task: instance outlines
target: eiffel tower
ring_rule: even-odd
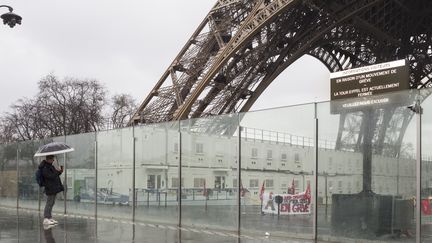
[[[154,123],[192,118],[205,117],[248,111],[259,97],[278,75],[303,55],[310,55],[318,59],[332,72],[344,70],[393,60],[406,59],[410,67],[410,88],[417,89],[431,87],[432,69],[432,0],[333,0],[329,1],[317,0],[219,0],[210,11],[166,70],[136,112],[129,124]],[[372,128],[375,153],[399,156],[401,144],[406,128],[413,115],[408,109],[394,109],[381,109],[368,116],[361,113],[341,114],[336,149],[359,151],[364,137],[361,131],[368,120],[377,121]]]

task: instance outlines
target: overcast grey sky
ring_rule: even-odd
[[[75,0],[71,1],[61,0],[1,0],[0,4],[10,4],[23,18],[23,24],[12,29],[7,26],[0,26],[0,113],[7,111],[12,103],[23,97],[32,97],[36,94],[38,80],[51,72],[60,77],[66,76],[97,79],[104,84],[112,95],[118,93],[130,93],[140,104],[144,99],[217,0],[128,0],[124,1],[104,0]],[[329,100],[330,92],[329,72],[320,62],[309,56],[305,56],[289,67],[274,81],[253,106],[252,110],[264,109],[318,101]],[[286,131],[305,136],[310,136],[311,124],[303,122],[312,115],[310,106],[301,108],[295,107],[288,114],[296,113],[296,117],[284,117],[283,112],[263,112],[259,114],[250,114],[251,117],[280,117],[280,119],[269,119],[263,124],[261,119],[255,119],[259,124],[249,124],[258,128],[261,126],[267,129],[295,128],[295,131]],[[337,115],[329,115],[324,108],[328,121],[324,122],[328,135],[320,134],[327,139],[335,139],[334,133],[337,129],[338,119]],[[408,135],[416,130],[411,125],[406,137],[416,137]],[[432,126],[424,126],[425,131],[432,133]],[[425,120],[432,121],[429,113],[424,116]],[[4,13],[6,9],[1,8],[0,13]],[[319,107],[327,107],[326,103]]]
[[[139,103],[143,101],[151,89],[217,0],[160,0],[156,1],[140,0],[121,1],[105,0],[86,1],[82,0],[67,1],[63,0],[40,0],[36,1],[26,0],[2,0],[1,4],[11,5],[16,13],[23,17],[23,24],[12,29],[7,26],[0,26],[0,67],[1,73],[0,112],[6,111],[13,102],[22,97],[33,97],[37,91],[37,83],[40,78],[50,73],[63,77],[91,78],[101,81],[107,88],[111,94],[122,93],[131,94]],[[257,101],[252,110],[325,100],[329,100],[329,73],[321,63],[311,57],[304,57],[289,67],[266,91]],[[7,9],[0,9],[3,14]]]

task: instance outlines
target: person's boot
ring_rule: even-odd
[[[46,218],[43,220],[43,224],[46,225],[51,225],[56,224],[50,219]]]
[[[58,221],[57,221],[52,218],[50,219],[54,224],[58,224]]]

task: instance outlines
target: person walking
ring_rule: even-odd
[[[44,211],[44,216],[43,225],[51,225],[59,223],[52,218],[52,210],[55,203],[57,193],[64,191],[64,188],[61,182],[60,177],[63,171],[63,165],[58,170],[53,164],[55,160],[55,155],[48,155],[45,160],[42,161],[39,166],[42,172],[42,176],[44,181],[44,191],[47,197],[47,199]]]

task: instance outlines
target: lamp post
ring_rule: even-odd
[[[3,24],[8,25],[12,28],[17,24],[21,25],[22,19],[22,17],[14,13],[13,12],[13,8],[7,5],[0,5],[0,8],[5,7],[3,8],[8,8],[9,12],[1,15],[0,17],[3,21]]]

